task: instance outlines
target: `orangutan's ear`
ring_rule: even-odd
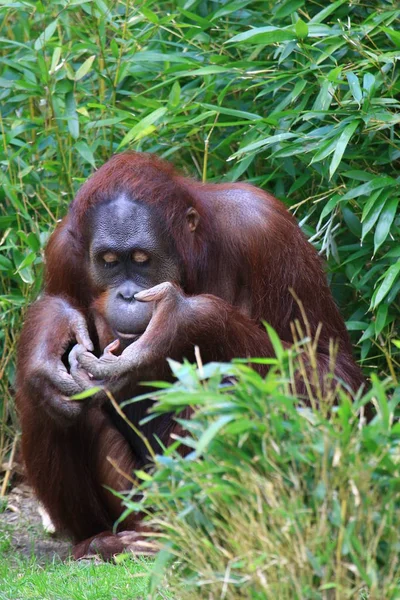
[[[186,217],[190,233],[191,232],[195,232],[197,228],[200,221],[200,216],[198,212],[197,212],[195,208],[191,207],[192,208],[189,208],[186,214]]]

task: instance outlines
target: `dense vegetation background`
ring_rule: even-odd
[[[278,196],[296,216],[306,234],[325,258],[332,289],[354,339],[357,355],[368,377],[373,374],[386,385],[397,386],[399,374],[400,242],[399,192],[400,50],[399,9],[396,0],[335,1],[285,0],[279,2],[264,0],[178,0],[174,2],[115,0],[0,0],[0,181],[0,297],[1,319],[0,462],[4,462],[15,445],[17,425],[11,397],[17,336],[26,305],[40,291],[44,245],[81,183],[113,153],[129,148],[157,153],[173,162],[183,172],[208,181],[246,179]]]

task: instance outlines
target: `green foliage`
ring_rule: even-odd
[[[320,2],[300,0],[269,1],[243,0],[181,0],[160,3],[155,0],[0,0],[0,49],[2,68],[0,75],[0,261],[1,355],[0,366],[4,425],[15,422],[7,384],[14,379],[15,338],[25,304],[40,291],[44,244],[81,183],[113,153],[128,148],[155,152],[173,161],[184,172],[209,180],[235,181],[242,177],[276,194],[295,213],[308,236],[328,262],[333,291],[358,345],[364,367],[396,378],[400,351],[391,341],[398,335],[400,282],[398,141],[400,33],[398,27],[400,12],[396,0],[336,1],[322,8]],[[9,431],[1,429],[0,450]]]
[[[282,355],[278,371],[272,369],[265,379],[245,365],[210,364],[197,370],[189,365],[172,365],[179,382],[158,393],[154,413],[180,413],[189,406],[194,412],[190,420],[178,419],[190,435],[179,438],[191,453],[182,458],[173,447],[156,458],[154,475],[137,471],[136,477],[143,480],[137,490],[143,494],[141,501],[126,499],[128,509],[147,513],[151,525],[157,529],[164,549],[158,555],[153,569],[152,590],[156,590],[164,572],[168,573],[172,595],[183,600],[300,599],[384,598],[388,600],[400,597],[400,518],[398,465],[400,426],[393,417],[400,398],[399,389],[390,397],[391,388],[373,376],[371,391],[352,402],[345,392],[338,393],[336,406],[326,399],[316,408],[299,405],[298,399],[288,393],[288,379]],[[365,403],[372,401],[378,412],[368,425],[363,417]],[[237,381],[234,386],[220,388],[221,377],[235,375]]]

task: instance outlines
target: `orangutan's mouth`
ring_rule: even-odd
[[[116,331],[117,336],[122,340],[128,340],[131,342],[135,341],[143,334],[141,333],[129,333],[118,331]]]

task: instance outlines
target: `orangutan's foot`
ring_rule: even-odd
[[[105,531],[83,541],[75,545],[73,549],[73,557],[76,560],[98,556],[107,561],[112,560],[115,555],[125,552],[130,552],[136,555],[153,555],[157,553],[159,549],[156,543],[148,540],[142,533],[131,531],[125,531],[115,534],[109,531]]]

